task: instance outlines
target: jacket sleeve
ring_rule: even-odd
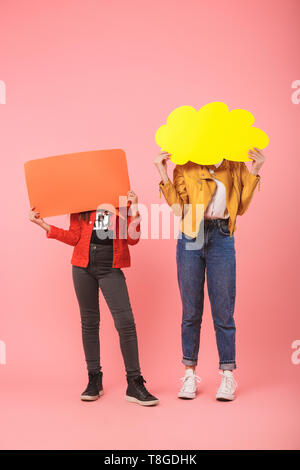
[[[80,238],[81,232],[81,226],[80,222],[78,218],[78,213],[74,213],[70,215],[70,225],[68,230],[63,229],[50,224],[50,230],[46,233],[46,237],[55,239],[65,243],[72,246],[76,245]]]
[[[173,174],[173,184],[169,178],[165,184],[161,181],[159,184],[160,191],[162,192],[167,202],[177,216],[183,215],[184,205],[189,203],[189,199],[184,179],[183,172],[181,166],[177,165],[174,169]]]
[[[249,172],[248,168],[244,162],[241,163],[240,172],[241,194],[240,201],[237,214],[241,215],[245,213],[249,206],[253,196],[255,188],[260,181],[260,175],[255,175]]]
[[[133,218],[132,216],[128,215],[127,220],[127,241],[129,245],[133,245],[137,244],[140,239],[141,231],[140,223],[141,221],[141,216],[139,212],[136,217]]]

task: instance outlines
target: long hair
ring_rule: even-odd
[[[89,223],[90,217],[90,213],[93,211],[83,211],[85,212],[80,212],[78,217],[79,221],[82,219],[87,223]]]

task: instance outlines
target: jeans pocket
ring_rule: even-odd
[[[223,219],[225,220],[220,220],[218,224],[219,231],[222,235],[226,236],[230,236],[230,230],[228,228],[228,219]]]
[[[181,240],[190,242],[191,241],[195,241],[196,239],[196,237],[191,237],[187,235],[183,232],[179,232],[178,238],[176,238],[180,241]]]

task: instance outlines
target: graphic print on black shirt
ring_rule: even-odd
[[[96,212],[96,216],[94,225],[91,238],[91,243],[106,244],[113,244],[113,230],[110,229],[111,220],[112,212],[105,210],[100,210]]]

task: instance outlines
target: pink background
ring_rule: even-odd
[[[2,172],[0,188],[2,201],[1,284],[2,297],[0,339],[6,343],[7,363],[0,365],[0,445],[2,449],[235,449],[299,449],[299,380],[300,366],[292,363],[292,342],[300,337],[298,276],[299,272],[299,174],[298,170],[300,105],[292,104],[292,82],[300,78],[299,49],[299,26],[300,4],[298,0],[204,1],[64,1],[2,0],[0,8],[0,78],[7,86],[6,104],[0,106]],[[158,198],[158,175],[152,162],[158,150],[154,138],[155,132],[175,107],[187,104],[199,108],[210,101],[224,101],[232,108],[244,108],[255,114],[256,124],[271,137],[262,172],[261,191],[256,193],[248,212],[238,219],[236,238],[238,279],[236,309],[238,399],[231,403],[216,403],[215,394],[219,382],[218,360],[209,304],[206,296],[201,349],[197,374],[203,378],[198,399],[188,402],[176,398],[182,374],[180,335],[181,309],[176,277],[175,240],[143,240],[131,250],[133,268],[125,270],[138,330],[142,370],[150,390],[160,398],[161,405],[148,409],[125,402],[125,377],[116,330],[101,296],[101,348],[105,395],[95,403],[83,403],[78,399],[87,379],[81,340],[79,312],[71,277],[71,247],[46,238],[45,232],[28,221],[28,202],[23,167],[26,160],[52,155],[105,148],[123,148],[127,154],[131,184],[144,204],[164,202]],[[68,215],[46,220],[62,227],[68,227]]]

